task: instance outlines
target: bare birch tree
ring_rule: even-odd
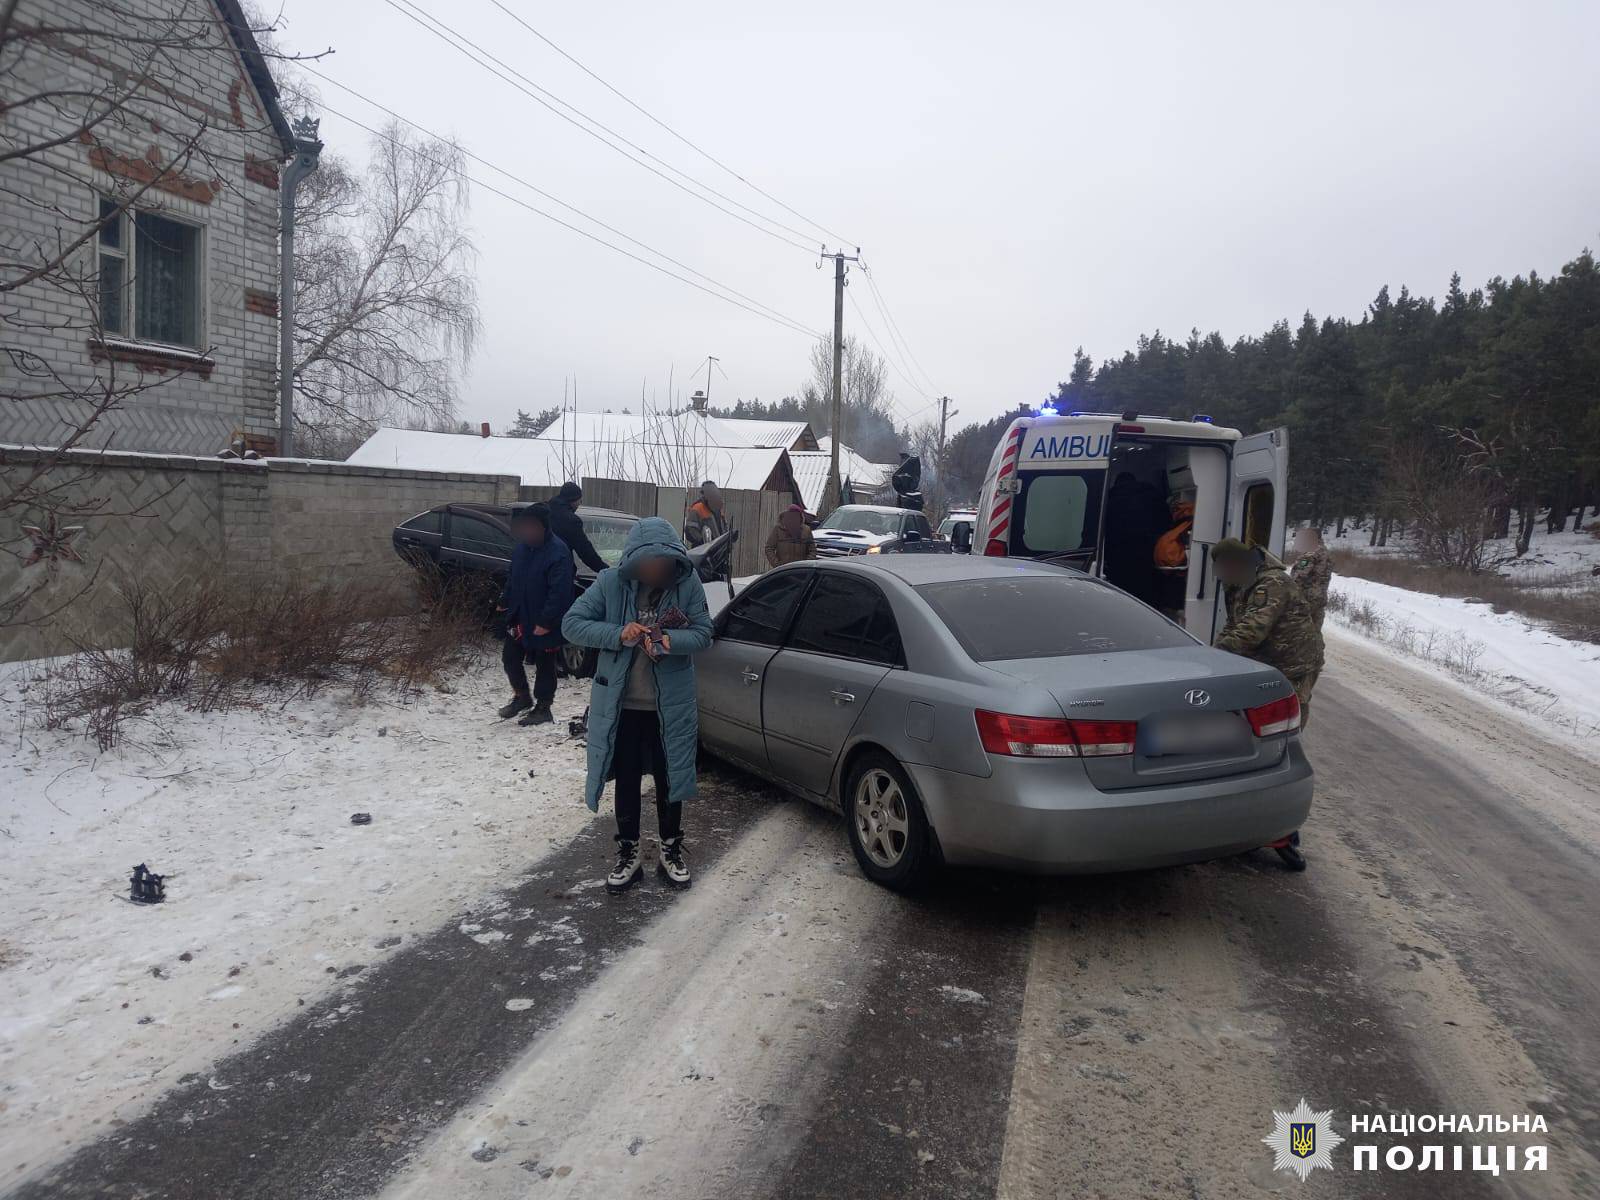
[[[468,188],[459,147],[424,138],[398,122],[391,122],[370,141],[371,162],[364,173],[353,171],[341,157],[324,154],[319,169],[301,184],[295,276],[295,377],[297,417],[311,452],[340,458],[381,424],[411,425],[447,421],[454,416],[461,374],[469,363],[481,327],[474,274],[476,253],[465,224]]]

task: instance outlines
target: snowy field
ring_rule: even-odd
[[[566,719],[582,711],[587,688],[565,682],[556,701],[557,724],[529,730],[495,720],[493,709],[510,695],[493,659],[449,689],[355,706],[335,690],[313,700],[203,716],[167,703],[128,723],[124,744],[104,754],[80,731],[37,728],[38,692],[26,663],[0,668],[0,862],[7,884],[7,919],[0,933],[0,1159],[4,1192],[18,1167],[114,1128],[191,1072],[204,1077],[212,1063],[325,993],[353,984],[363,970],[474,901],[520,878],[549,846],[566,843],[591,817],[580,801],[584,749],[567,736]],[[140,861],[168,876],[168,904],[142,907],[127,900],[130,869]],[[370,812],[371,825],[352,826],[354,812]]]
[[[1407,656],[1419,668],[1481,697],[1491,697],[1546,730],[1593,751],[1600,742],[1600,646],[1564,639],[1537,622],[1511,613],[1496,613],[1488,604],[1418,592],[1336,573],[1330,591],[1343,597],[1343,612],[1337,600],[1329,607],[1328,628],[1336,634],[1366,640]]]
[[[1484,566],[1509,577],[1527,577],[1535,583],[1542,576],[1559,578],[1600,568],[1600,540],[1585,531],[1547,534],[1542,520],[1536,527],[1531,540],[1529,553],[1519,558],[1515,554],[1514,538],[1492,540],[1486,544]],[[1323,532],[1329,548],[1378,557],[1404,557],[1410,550],[1403,537],[1393,537],[1385,548],[1368,545],[1369,529],[1346,528],[1344,537],[1335,539],[1333,527],[1328,527]],[[1585,527],[1600,518],[1585,518]]]

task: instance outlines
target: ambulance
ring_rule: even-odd
[[[1225,617],[1209,557],[1209,547],[1229,535],[1282,557],[1286,532],[1287,431],[1281,428],[1249,435],[1217,425],[1200,413],[1185,421],[1136,413],[1057,412],[1047,406],[1034,415],[1015,418],[997,447],[986,475],[973,528],[972,553],[1052,561],[1102,577],[1162,611],[1205,642],[1213,640]],[[1162,562],[1156,562],[1155,542],[1168,534]]]

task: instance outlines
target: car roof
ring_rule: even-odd
[[[873,572],[893,576],[912,586],[926,584],[1002,577],[1032,576],[1058,578],[1065,577],[1086,580],[1090,577],[1072,569],[1028,559],[944,554],[886,554],[809,560],[804,565],[817,569]]]
[[[911,513],[917,511],[889,505],[852,504],[839,506],[835,511],[868,511],[878,513],[891,514]]]

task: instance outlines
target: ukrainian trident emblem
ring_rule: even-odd
[[[1316,1113],[1303,1098],[1295,1108],[1287,1112],[1274,1111],[1274,1132],[1261,1140],[1274,1152],[1274,1170],[1286,1170],[1296,1174],[1303,1182],[1314,1168],[1333,1168],[1332,1151],[1346,1139],[1334,1131],[1332,1109]]]

